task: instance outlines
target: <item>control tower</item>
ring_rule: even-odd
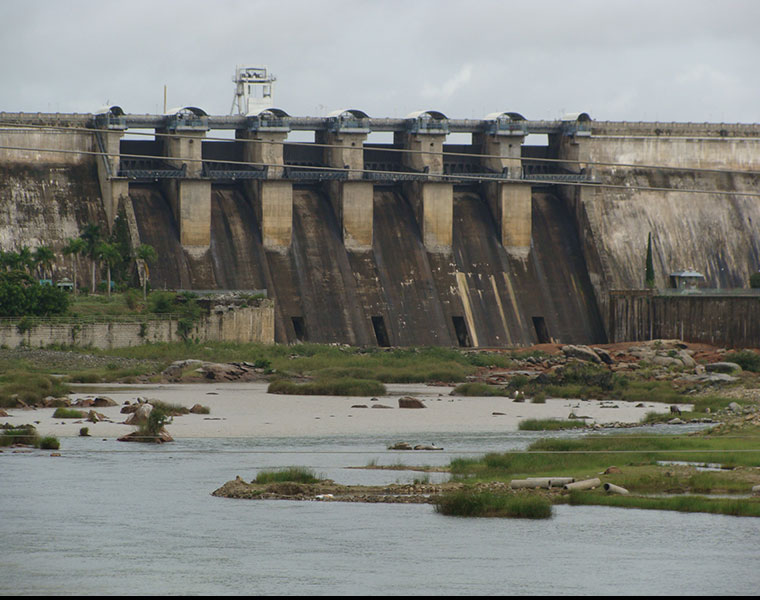
[[[262,110],[273,107],[273,100],[274,83],[277,79],[271,73],[266,66],[237,66],[233,79],[236,87],[230,114],[246,115],[257,114]]]

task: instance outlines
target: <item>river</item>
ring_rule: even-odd
[[[431,506],[235,500],[212,497],[210,492],[237,475],[250,481],[259,469],[290,465],[309,466],[322,475],[347,484],[392,483],[422,477],[421,473],[346,468],[371,463],[447,464],[451,457],[524,447],[538,434],[520,432],[430,436],[421,439],[446,447],[443,453],[394,453],[386,450],[387,437],[367,437],[184,439],[162,446],[125,444],[99,438],[64,438],[58,458],[39,450],[15,454],[7,448],[0,456],[0,592],[6,595],[130,594],[213,595],[358,595],[447,594],[594,595],[755,595],[760,583],[760,519],[609,508],[557,506],[552,520],[465,519],[439,516]]]

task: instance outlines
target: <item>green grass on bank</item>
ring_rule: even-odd
[[[599,492],[579,492],[575,491],[565,497],[557,499],[555,503],[565,503],[575,506],[606,506],[652,510],[666,510],[682,512],[696,512],[740,516],[760,517],[760,498],[710,498],[702,496],[682,496],[652,497],[609,495]]]
[[[508,481],[514,478],[534,476],[571,476],[581,479],[600,476],[609,466],[616,466],[621,472],[608,475],[606,481],[625,487],[633,492],[647,493],[666,490],[675,492],[694,491],[706,492],[717,490],[728,492],[746,491],[753,485],[760,483],[760,474],[753,467],[760,467],[760,436],[757,431],[749,429],[742,435],[731,436],[689,435],[668,436],[662,435],[595,435],[577,439],[544,439],[534,442],[527,451],[488,454],[481,458],[452,460],[450,467],[453,477],[487,481]],[[698,471],[692,467],[664,467],[658,465],[658,461],[672,462],[717,463],[736,471]]]
[[[11,370],[0,375],[0,408],[14,408],[18,406],[18,399],[30,406],[39,405],[47,396],[61,397],[70,393],[70,388],[58,378],[41,373],[34,373],[22,370]]]

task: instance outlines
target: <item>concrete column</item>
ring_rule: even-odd
[[[268,179],[282,179],[284,170],[284,143],[287,137],[288,133],[284,131],[262,131],[236,130],[236,139],[243,141],[243,161],[269,165],[267,175]]]
[[[473,145],[479,148],[481,154],[488,155],[482,159],[482,164],[488,171],[503,172],[505,168],[510,178],[519,178],[522,174],[521,150],[524,139],[523,135],[496,135],[488,133],[473,134]]]
[[[186,166],[186,177],[191,178],[197,178],[202,176],[202,141],[205,136],[205,131],[181,131],[175,136],[164,137],[164,155],[168,158],[167,162],[171,165],[177,168],[182,168],[184,163]]]
[[[530,251],[532,232],[532,192],[530,184],[512,183],[489,183],[486,187],[486,195],[493,215],[498,227],[502,244],[508,251],[522,255],[526,255]]]
[[[325,165],[339,169],[349,168],[348,180],[359,180],[363,178],[364,161],[363,144],[367,137],[367,133],[352,133],[324,131],[316,142],[330,145],[324,150],[324,159]]]
[[[403,152],[403,165],[413,170],[422,172],[426,170],[431,174],[443,174],[443,145],[446,138],[446,134],[395,132],[394,143],[402,146],[411,152]]]
[[[453,185],[447,183],[431,182],[415,182],[407,185],[405,191],[413,206],[421,232],[423,242],[428,252],[446,253],[451,251],[453,232]]]
[[[292,233],[293,207],[293,188],[291,182],[282,180],[276,181],[261,180],[252,183],[249,189],[253,196],[255,213],[261,228],[262,240],[265,249],[283,251],[287,250],[291,243]]]
[[[210,242],[211,196],[211,180],[193,179],[178,179],[168,181],[164,186],[164,191],[170,201],[179,230],[181,245],[187,248],[192,247],[208,249]]]
[[[366,251],[372,248],[373,232],[374,185],[370,182],[363,181],[364,157],[363,146],[367,133],[323,131],[317,141],[329,145],[324,151],[324,161],[326,165],[338,169],[349,168],[348,181],[333,181],[327,186],[328,194],[341,227],[344,244],[347,249],[357,251]]]
[[[364,251],[371,250],[373,241],[374,203],[374,186],[372,182],[364,181],[339,181],[330,183],[327,187],[329,197],[338,220],[341,225],[343,242],[347,249],[355,251]]]
[[[100,131],[94,135],[99,136],[102,147],[98,144],[98,149],[106,153],[96,160],[98,176],[103,204],[110,229],[112,227],[116,214],[120,197],[128,197],[128,181],[117,177],[120,166],[120,142],[123,135],[123,130],[113,130],[109,131]]]

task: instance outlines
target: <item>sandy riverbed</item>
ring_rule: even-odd
[[[567,418],[571,412],[590,417],[589,423],[638,422],[650,411],[668,412],[668,405],[650,403],[638,408],[632,403],[550,399],[544,404],[516,403],[507,398],[452,397],[448,395],[452,388],[419,384],[393,384],[387,386],[388,395],[374,402],[365,397],[303,396],[266,394],[267,383],[234,383],[228,384],[190,384],[81,386],[71,399],[105,394],[119,406],[94,409],[114,422],[92,423],[77,419],[52,419],[54,409],[8,410],[10,417],[2,419],[12,424],[35,423],[40,434],[60,437],[77,436],[81,427],[89,427],[90,435],[105,438],[119,437],[134,430],[132,426],[121,424],[127,416],[119,412],[122,405],[139,397],[192,407],[196,402],[210,408],[209,415],[190,414],[175,418],[167,429],[174,438],[249,437],[288,437],[439,432],[483,432],[516,431],[520,421],[530,418]],[[427,409],[398,409],[398,397],[411,394],[425,401]],[[373,404],[383,404],[393,409],[370,408]],[[351,408],[352,405],[365,405],[369,408]]]

